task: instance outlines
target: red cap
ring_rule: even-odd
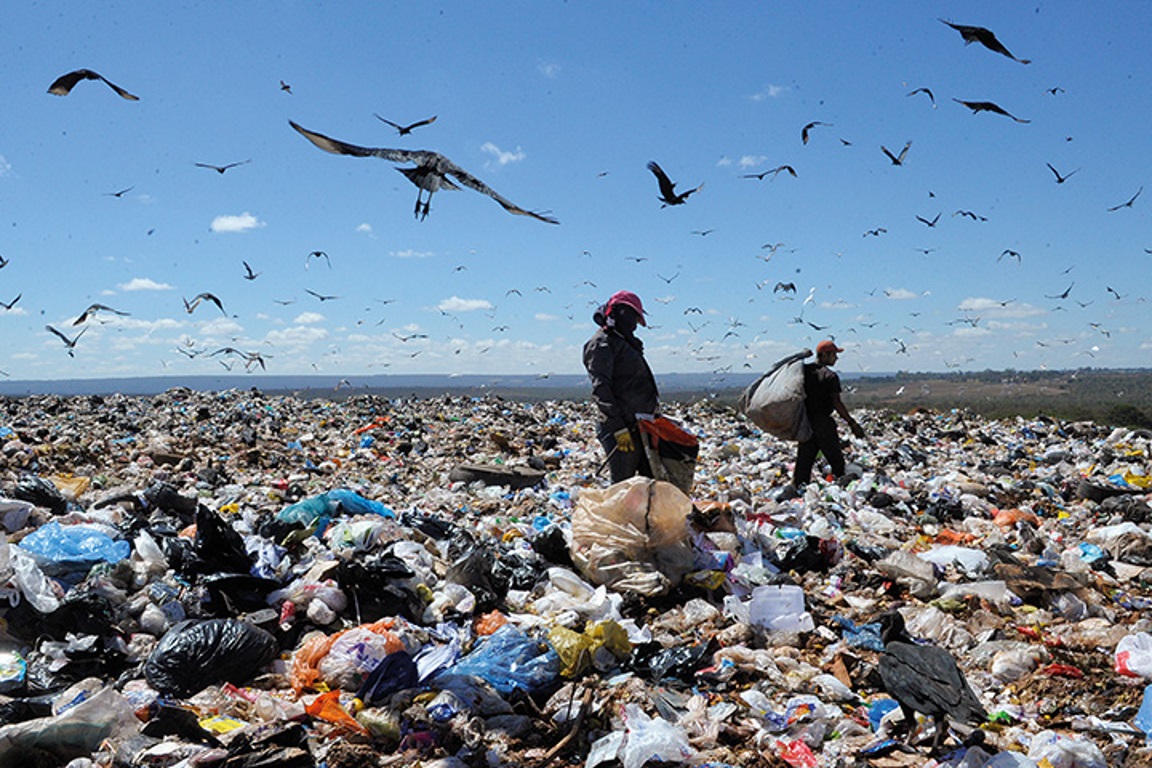
[[[833,351],[839,353],[843,352],[845,349],[838,347],[832,340],[824,340],[819,343],[816,348],[817,355]]]
[[[642,325],[646,326],[646,322],[644,318],[644,311],[641,300],[635,293],[628,291],[620,291],[612,295],[605,306],[605,314],[610,314],[614,306],[620,304],[628,306],[637,312],[638,316],[638,322]]]

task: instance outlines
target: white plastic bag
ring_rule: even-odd
[[[1152,679],[1152,636],[1144,632],[1138,632],[1123,637],[1116,646],[1114,657],[1114,667],[1116,672],[1125,676]]]
[[[678,763],[688,761],[695,753],[688,741],[687,736],[681,728],[661,718],[649,718],[637,704],[627,704],[625,708],[624,717],[627,730],[625,743],[622,748],[620,758],[624,768],[641,768],[650,760]]]
[[[812,354],[810,350],[803,350],[779,361],[765,374],[750,385],[741,396],[739,403],[740,410],[758,427],[778,438],[803,442],[812,438],[812,431],[805,407],[804,359]]]

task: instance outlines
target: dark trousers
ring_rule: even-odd
[[[793,484],[798,487],[809,482],[817,455],[822,453],[830,466],[832,474],[836,477],[842,477],[845,471],[845,462],[835,421],[830,416],[825,419],[812,420],[813,436],[810,440],[799,443],[793,476]]]
[[[623,451],[616,449],[616,443],[613,431],[598,431],[598,439],[607,456],[611,482],[614,484],[637,475],[652,477],[653,475],[643,447],[639,430],[632,427],[631,431],[634,448],[632,451]]]

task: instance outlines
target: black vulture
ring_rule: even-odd
[[[932,746],[933,752],[938,748],[946,733],[948,719],[979,724],[988,718],[985,710],[966,680],[952,655],[936,645],[916,645],[906,633],[904,619],[897,611],[890,611],[880,616],[881,636],[885,649],[879,661],[879,672],[884,689],[898,702],[909,726],[908,737],[910,741],[914,728],[914,711],[933,717],[935,727],[935,734]]]

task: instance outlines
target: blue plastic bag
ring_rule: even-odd
[[[85,572],[98,562],[115,563],[128,557],[131,552],[131,543],[122,540],[117,541],[97,529],[83,525],[63,526],[53,521],[42,526],[22,539],[18,545],[23,550],[31,555],[46,574],[57,575],[79,571]]]
[[[334,489],[313,497],[308,498],[284,508],[277,513],[277,519],[284,522],[297,523],[308,526],[319,518],[331,519],[341,514],[375,514],[391,518],[396,518],[394,511],[382,503],[367,499],[348,489]]]
[[[470,675],[485,679],[499,694],[508,695],[518,688],[530,693],[534,693],[548,686],[560,675],[561,663],[558,654],[546,643],[529,638],[523,631],[511,624],[506,624],[480,644],[469,654],[441,674],[450,675]]]

